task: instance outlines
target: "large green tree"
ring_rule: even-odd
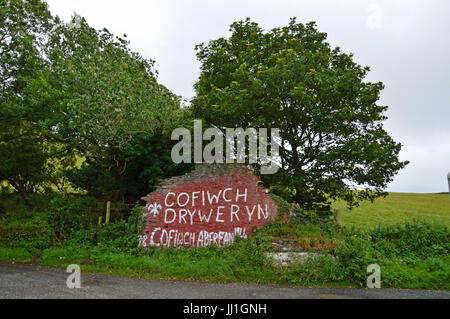
[[[192,109],[195,115],[220,128],[231,127],[263,127],[280,129],[280,169],[276,174],[263,176],[264,180],[283,195],[297,202],[305,209],[323,209],[328,207],[331,199],[342,198],[352,205],[363,199],[372,199],[385,194],[384,189],[396,173],[408,163],[398,160],[401,145],[393,140],[383,128],[387,107],[377,104],[383,86],[381,82],[372,83],[364,80],[369,68],[354,63],[352,55],[342,52],[339,47],[333,49],[326,41],[326,34],[318,31],[315,22],[303,24],[292,19],[287,26],[266,32],[255,23],[247,19],[232,24],[230,28],[231,34],[230,38],[221,38],[196,46],[197,56],[201,64],[201,74],[195,86],[196,94],[192,101]]]
[[[59,115],[51,123],[56,135],[86,159],[81,169],[70,171],[69,177],[74,184],[88,190],[92,195],[119,198],[131,201],[139,198],[154,187],[158,179],[168,177],[178,172],[178,166],[173,164],[170,158],[170,133],[173,128],[182,123],[186,114],[180,107],[180,98],[158,82],[153,60],[146,59],[129,49],[128,42],[123,38],[116,37],[106,29],[98,30],[91,28],[83,18],[75,15],[70,24],[60,26],[53,37],[48,53],[51,63],[51,70],[43,78],[53,94],[40,100],[44,106],[49,99]]]
[[[146,59],[129,49],[127,40],[113,35],[107,29],[95,30],[81,16],[75,15],[69,24],[58,24],[46,50],[50,62],[48,68],[41,71],[41,77],[29,85],[31,92],[42,92],[37,99],[34,93],[34,102],[42,108],[50,108],[54,115],[46,124],[56,139],[78,153],[85,161],[81,169],[72,169],[68,175],[74,184],[88,190],[92,195],[135,200],[151,189],[159,178],[167,177],[177,172],[170,159],[170,131],[183,122],[188,113],[180,108],[180,98],[158,82],[153,60]]]
[[[39,77],[39,71],[46,67],[47,62],[43,53],[51,32],[57,21],[51,15],[46,4],[38,0],[0,0],[0,181],[5,180],[18,191],[29,205],[27,194],[34,191],[45,179],[47,161],[54,149],[44,142],[43,133],[38,123],[46,117],[42,110],[33,108],[27,103],[26,88],[29,82]]]
[[[85,160],[81,170],[71,169],[69,175],[75,183],[97,195],[120,194],[136,198],[155,184],[155,180],[176,172],[177,167],[172,167],[168,161],[171,128],[180,125],[188,113],[180,108],[180,98],[158,82],[153,60],[146,59],[137,53],[130,50],[127,39],[114,36],[107,29],[97,30],[89,26],[83,18],[75,14],[69,24],[52,17],[45,2],[38,0],[0,0],[0,90],[0,181],[6,180],[27,200],[26,195],[49,184],[56,184],[62,190],[65,179],[64,169],[73,167],[75,155]]]
[[[153,68],[154,61],[144,58],[137,53],[130,50],[126,40],[115,36],[106,29],[97,30],[89,26],[83,18],[75,15],[70,24],[60,24],[54,32],[46,52],[50,62],[48,68],[43,70],[39,79],[29,85],[30,90],[35,93],[32,100],[42,109],[50,108],[55,116],[46,123],[51,128],[56,136],[79,151],[86,157],[101,159],[118,151],[137,134],[151,134],[162,131],[167,132],[183,117],[180,108],[180,98],[156,81],[156,72]]]

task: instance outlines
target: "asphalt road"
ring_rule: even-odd
[[[330,298],[334,299],[355,298],[387,298],[391,299],[422,298],[427,299],[431,298],[450,299],[450,291],[394,289],[331,288],[313,288],[247,284],[228,284],[158,280],[136,279],[112,276],[89,274],[83,274],[81,268],[81,288],[67,288],[66,281],[70,274],[61,269],[55,269],[32,265],[13,265],[0,262],[0,299],[19,298],[55,298],[78,299],[82,298],[97,299],[131,298],[148,299],[156,298],[161,299],[169,298],[178,299],[220,299],[224,298],[235,299],[270,299],[274,298],[281,299],[317,299]]]

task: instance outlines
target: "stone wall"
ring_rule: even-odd
[[[232,244],[237,236],[245,238],[251,233],[253,226],[261,226],[277,216],[278,208],[273,199],[267,194],[268,190],[262,187],[258,177],[254,175],[252,169],[242,164],[199,164],[191,173],[165,180],[160,185],[157,190],[145,197],[147,203],[144,210],[146,224],[140,239],[140,245],[145,246],[170,247],[203,247],[213,244],[223,246]]]

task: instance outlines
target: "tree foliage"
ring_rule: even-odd
[[[29,82],[37,78],[40,71],[45,67],[46,63],[43,51],[48,41],[50,33],[57,20],[52,17],[45,3],[37,0],[0,0],[0,180],[5,180],[17,190],[27,202],[26,194],[34,191],[46,178],[46,163],[50,155],[51,149],[44,143],[42,131],[38,129],[37,122],[43,119],[41,110],[31,109],[27,103],[26,88]]]
[[[0,113],[1,117],[0,146],[1,159],[0,168],[0,180],[5,180],[24,195],[52,183],[62,190],[68,174],[76,184],[100,196],[114,193],[127,194],[134,198],[151,188],[157,178],[173,172],[163,151],[159,161],[144,161],[154,158],[158,152],[148,156],[149,150],[156,151],[165,141],[164,150],[170,145],[167,140],[171,130],[182,122],[188,114],[180,108],[180,98],[158,82],[153,60],[147,59],[129,49],[129,43],[126,39],[114,36],[107,29],[97,30],[89,26],[85,19],[75,14],[69,24],[52,17],[45,3],[39,0],[1,0],[0,19],[0,63]],[[82,169],[74,168],[75,157],[85,159]],[[164,174],[148,174],[153,169]],[[63,173],[67,169],[71,174]]]
[[[38,85],[49,85],[52,93],[48,95],[48,89],[40,101],[43,106],[53,99],[52,107],[59,116],[51,124],[55,126],[55,132],[67,142],[86,153],[86,155],[95,157],[96,153],[108,148],[122,148],[135,134],[142,133],[151,134],[157,131],[167,131],[175,124],[180,112],[179,98],[156,81],[156,72],[153,68],[154,61],[146,59],[128,48],[128,41],[113,35],[107,29],[97,30],[90,27],[82,17],[74,16],[71,24],[59,26],[52,38],[48,51],[48,55],[51,62],[49,69]]]
[[[318,31],[314,21],[306,24],[297,23],[294,17],[287,26],[266,32],[250,19],[233,23],[230,28],[231,34],[230,38],[221,38],[196,46],[197,56],[201,64],[201,74],[195,86],[196,95],[192,101],[193,114],[220,128],[231,127],[263,127],[280,129],[280,169],[277,174],[264,176],[264,180],[281,194],[298,202],[302,208],[327,208],[329,199],[342,198],[352,205],[363,199],[372,199],[385,194],[383,190],[397,172],[407,164],[398,160],[401,145],[393,140],[383,128],[387,107],[376,104],[384,85],[380,82],[372,83],[364,80],[369,68],[358,65],[350,54],[342,52],[340,48],[331,48],[326,41],[326,34]]]
[[[160,132],[151,135],[147,134],[137,134],[118,151],[114,157],[109,157],[109,162],[104,162],[100,163],[94,159],[88,158],[83,164],[80,169],[72,169],[68,171],[69,180],[76,186],[86,190],[91,194],[98,198],[105,197],[110,199],[121,200],[128,202],[134,202],[155,189],[161,179],[168,178],[175,175],[181,175],[191,168],[189,165],[183,165],[175,164],[171,159],[171,148],[174,142],[170,140],[170,136]]]

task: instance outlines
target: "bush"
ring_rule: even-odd
[[[366,267],[371,264],[379,264],[382,269],[382,276],[383,286],[420,288],[429,287],[442,287],[449,277],[445,272],[449,265],[444,266],[446,260],[448,264],[449,242],[449,232],[445,225],[429,222],[399,224],[382,227],[367,231],[344,230],[344,244],[337,247],[334,253],[342,267],[346,280],[364,287],[367,276]]]
[[[376,249],[382,251],[389,256],[395,255],[400,256],[414,255],[427,257],[431,256],[446,255],[450,254],[450,234],[446,225],[433,222],[427,222],[421,221],[414,223],[399,224],[377,228],[369,232],[370,239]]]
[[[104,225],[98,232],[98,245],[102,245],[116,248],[122,251],[129,251],[134,249],[138,247],[138,236],[135,231],[133,231],[127,221],[123,220],[117,222]]]
[[[336,257],[341,265],[345,278],[350,281],[355,283],[360,286],[364,286],[366,284],[367,274],[367,266],[371,264],[378,263],[382,260],[382,256],[379,252],[375,250],[367,239],[354,235],[346,236],[344,244],[340,245],[335,249],[334,253]]]
[[[87,230],[93,227],[98,219],[98,214],[93,213],[89,213],[89,210],[96,208],[98,203],[93,198],[79,198],[73,197],[71,198],[55,198],[51,201],[48,216],[48,223],[55,237],[60,241],[70,238],[75,232],[82,230]]]
[[[52,233],[47,223],[37,218],[23,223],[10,223],[7,225],[0,223],[0,246],[12,248],[23,248],[34,254],[38,253],[52,244]]]
[[[229,257],[236,262],[240,269],[236,269],[236,271],[245,270],[245,265],[250,265],[251,268],[256,267],[263,267],[270,266],[270,260],[266,257],[265,252],[271,249],[270,245],[263,234],[255,230],[248,239],[237,238],[233,244],[233,245],[225,247],[224,250],[225,255]]]
[[[64,247],[71,247],[80,246],[83,247],[91,247],[96,245],[109,248],[115,251],[134,252],[138,246],[138,236],[141,234],[143,225],[142,216],[142,206],[135,206],[132,210],[127,220],[122,219],[120,220],[99,226],[88,219],[85,220],[86,224],[72,233],[69,238],[65,240]]]

